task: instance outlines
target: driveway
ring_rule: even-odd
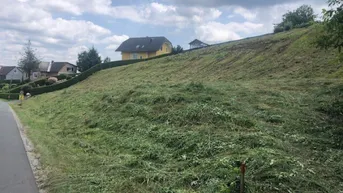
[[[13,116],[7,103],[0,101],[0,193],[38,193],[38,189],[27,156],[16,122]]]

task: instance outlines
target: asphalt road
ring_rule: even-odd
[[[9,108],[8,104],[0,100],[0,193],[38,193],[38,189],[27,156],[16,122]]]

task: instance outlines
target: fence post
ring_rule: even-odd
[[[240,188],[240,193],[244,193],[245,178],[244,180],[245,177],[246,165],[245,161],[244,160],[241,164],[240,168],[241,172]]]

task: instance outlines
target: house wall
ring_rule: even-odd
[[[122,60],[128,60],[133,59],[132,54],[134,53],[122,52]],[[138,51],[137,56],[139,60],[141,56],[142,58],[143,59],[147,58],[149,57],[149,53],[147,52],[139,52]]]
[[[143,58],[141,59],[150,58],[156,56],[162,55],[163,54],[167,54],[172,52],[172,46],[169,42],[165,42],[162,46],[162,51],[160,48],[158,51],[154,52],[138,52],[138,58],[139,60],[141,56]],[[133,53],[126,52],[122,52],[122,60],[128,60],[133,59],[132,55]]]
[[[148,54],[148,58],[155,57],[156,56],[156,52],[149,52]]]
[[[158,56],[164,54],[168,54],[172,52],[172,45],[170,43],[166,42],[162,45],[162,50],[160,49],[156,52],[156,56]]]
[[[9,72],[6,76],[6,80],[19,80],[21,81],[24,77],[23,78],[23,74],[18,68],[14,68],[13,70]]]
[[[77,70],[77,67],[69,64],[65,64],[63,68],[58,72],[58,76],[60,74],[75,74]]]

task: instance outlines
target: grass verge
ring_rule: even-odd
[[[228,184],[234,183],[238,174],[235,165],[236,161],[247,160],[248,167],[247,178],[247,186],[250,192],[329,192],[336,193],[343,190],[342,178],[343,174],[342,114],[342,81],[306,79],[297,81],[285,80],[235,81],[228,83],[224,82],[153,84],[119,84],[102,92],[86,92],[82,87],[89,87],[87,81],[73,88],[40,96],[25,102],[22,108],[14,107],[24,124],[29,126],[28,133],[42,157],[42,164],[48,172],[47,190],[54,193],[82,192],[228,192]],[[234,185],[231,185],[231,192],[234,192]]]

